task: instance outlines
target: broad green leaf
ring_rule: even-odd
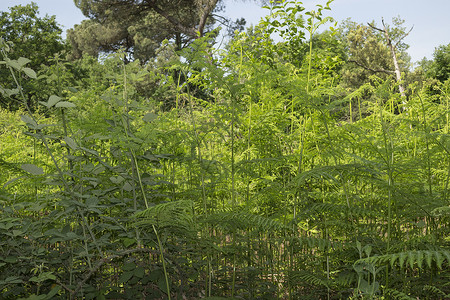
[[[125,272],[119,277],[118,282],[120,283],[124,283],[131,279],[134,274],[134,271],[128,271],[126,272]]]
[[[66,101],[60,101],[62,102],[58,102],[55,106],[55,107],[70,108],[76,107],[76,105],[70,102]]]
[[[23,170],[33,175],[40,175],[44,174],[44,172],[42,168],[37,166],[33,164],[22,164],[21,167]]]
[[[17,237],[18,236],[24,236],[24,231],[18,230],[12,230],[12,232],[13,236]]]
[[[141,119],[146,122],[150,122],[154,121],[157,117],[157,115],[153,113],[148,113]]]
[[[127,182],[125,182],[123,186],[123,188],[124,190],[129,192],[133,190],[133,188],[131,184]]]
[[[18,298],[18,300],[44,300],[48,299],[47,296],[48,295],[41,295],[31,294],[29,297],[25,298]]]
[[[11,277],[8,277],[3,281],[10,284],[15,284],[24,282],[18,277],[14,276],[9,276]]]
[[[128,247],[136,243],[136,241],[137,240],[128,238],[124,238],[123,237],[122,242],[125,247]]]
[[[133,262],[128,262],[124,264],[122,268],[125,271],[131,271],[135,269],[136,268],[136,264]]]
[[[407,264],[408,262],[411,268],[411,270],[414,266],[414,264],[416,260],[416,252],[414,251],[410,251],[409,253],[408,251],[408,255]]]
[[[54,280],[56,279],[55,275],[52,274],[52,272],[44,272],[38,275],[40,276],[34,276],[29,279],[29,281],[36,282],[42,282],[46,280]]]
[[[27,76],[33,79],[36,79],[37,77],[36,73],[35,72],[35,71],[30,68],[24,68],[23,71]]]
[[[32,61],[31,60],[27,58],[21,57],[17,60],[17,61],[20,66],[22,67],[28,63]]]
[[[160,277],[157,283],[157,284],[161,291],[162,291],[167,294],[168,293],[166,279],[165,281],[165,277]],[[169,288],[170,290],[170,286],[169,284]]]
[[[15,88],[17,89],[8,89],[2,88],[1,87],[0,92],[8,97],[15,95],[17,95],[19,93],[19,89]]]
[[[78,148],[78,146],[74,140],[70,137],[66,137],[68,136],[64,137],[63,139],[69,147],[73,150],[77,150]]]
[[[11,67],[17,70],[20,70],[21,68],[20,63],[19,65],[18,61],[14,60],[6,60],[6,64]]]
[[[442,269],[442,263],[444,262],[445,258],[440,252],[436,251],[434,252],[435,260],[436,264],[439,269]]]
[[[5,258],[2,260],[8,263],[16,263],[18,261],[17,257],[13,256],[9,256]]]
[[[145,274],[145,269],[142,267],[141,266],[137,267],[134,271],[134,276],[138,277],[139,278],[143,278]]]
[[[21,118],[21,120],[27,124],[30,128],[35,129],[36,129],[38,125],[37,124],[32,118],[26,115],[22,115]]]
[[[428,250],[424,252],[425,256],[425,257],[428,267],[431,268],[432,264],[433,255],[432,251]]]
[[[116,126],[116,122],[113,120],[109,119],[105,119],[106,122],[111,126],[115,127]]]
[[[54,295],[55,297],[56,295],[61,289],[61,287],[60,286],[56,286],[46,295],[46,299],[53,299]]]
[[[111,182],[116,183],[114,184],[118,184],[124,181],[124,178],[122,176],[118,175],[117,177],[111,176],[110,178]]]
[[[92,171],[93,174],[96,175],[97,175],[105,171],[106,170],[104,166],[102,165],[97,165]]]
[[[58,96],[54,95],[51,95],[48,100],[46,106],[49,108],[53,106],[62,100],[62,98]]]
[[[75,93],[79,91],[74,87],[68,87],[68,90],[73,93]]]

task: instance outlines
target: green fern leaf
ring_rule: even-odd
[[[417,298],[413,298],[402,292],[392,289],[385,289],[385,293],[390,296],[390,299],[407,300],[414,300]]]
[[[401,253],[399,253],[399,260],[400,268],[403,268],[403,265],[405,261],[408,256],[407,257],[407,253],[403,252]]]
[[[408,258],[407,259],[407,265],[409,262],[409,264],[412,269],[416,260],[416,253],[415,251],[411,251],[407,253]]]
[[[441,268],[442,270],[442,264],[445,258],[444,257],[440,252],[436,251],[434,253],[436,264],[440,270]]]
[[[428,267],[431,268],[432,263],[433,255],[432,251],[425,251],[424,254],[425,252],[425,256]]]

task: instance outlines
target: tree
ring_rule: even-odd
[[[52,63],[48,60],[53,57],[58,53],[67,48],[61,37],[62,30],[57,23],[54,16],[46,16],[42,18],[38,17],[38,7],[34,2],[24,6],[20,5],[11,7],[9,12],[0,12],[0,36],[7,42],[12,45],[11,49],[7,56],[11,59],[17,59],[20,57],[26,57],[31,60],[26,66],[38,71],[42,65],[48,65]],[[10,88],[13,87],[7,83],[11,81],[9,71],[5,68],[0,68],[0,81],[3,88]],[[0,106],[13,109],[18,106],[0,94]],[[24,86],[25,91],[30,91],[33,89],[28,82]]]
[[[398,45],[409,33],[412,29],[412,28],[408,32],[397,38],[397,41],[394,41],[392,35],[389,31],[387,26],[384,21],[384,19],[382,19],[383,29],[380,29],[374,26],[375,25],[368,24],[371,28],[378,31],[383,33],[385,37],[385,41],[390,51],[395,70],[394,72],[395,72],[396,79],[399,85],[399,90],[402,97],[405,97],[405,91],[402,83],[401,82],[401,73],[397,58],[396,49]]]
[[[90,20],[84,21],[73,29],[68,31],[68,38],[73,46],[72,58],[77,59],[84,53],[95,55],[101,52],[107,52],[116,50],[121,47],[125,49],[131,59],[139,59],[144,62],[155,56],[155,51],[165,39],[173,40],[177,48],[181,49],[198,37],[204,35],[213,21],[212,16],[213,11],[221,8],[220,0],[166,0],[162,1],[148,0],[141,1],[107,0],[100,1],[88,0],[76,0],[75,3]]]
[[[425,72],[427,76],[433,78],[437,79],[442,82],[447,81],[450,77],[450,42],[449,44],[440,46],[435,49],[433,55],[434,60],[425,60],[427,59],[422,60],[421,65]]]
[[[362,24],[358,24],[349,19],[343,23],[340,29],[340,37],[346,44],[348,56],[348,63],[343,69],[342,79],[344,85],[351,88],[356,88],[369,81],[369,77],[375,74],[383,79],[386,79],[395,75],[395,70],[402,72],[408,71],[410,58],[406,51],[409,46],[402,41],[406,34],[406,29],[401,25],[405,22],[399,18],[394,18],[392,27],[385,24],[383,30],[378,29],[374,22],[367,25]],[[397,62],[397,69],[395,66],[392,51],[394,51]],[[388,40],[386,40],[386,31],[388,34]],[[389,47],[389,42],[393,47],[393,49]]]

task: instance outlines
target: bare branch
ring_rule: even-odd
[[[370,27],[375,30],[382,32],[385,32],[383,30],[376,27],[369,23],[367,23],[369,27]]]
[[[395,45],[395,49],[401,41],[407,36],[408,36],[411,31],[413,30],[414,26],[414,24],[409,31],[401,37]]]

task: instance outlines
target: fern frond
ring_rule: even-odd
[[[425,259],[427,267],[431,268],[433,262],[435,262],[437,267],[441,270],[443,264],[446,259],[448,264],[450,261],[450,251],[442,249],[443,250],[415,250],[377,256],[374,256],[367,258],[360,259],[354,263],[356,264],[363,263],[369,263],[379,265],[386,263],[390,263],[393,268],[397,262],[401,269],[405,264],[413,268],[416,263],[420,270]]]
[[[187,200],[180,200],[178,201],[168,202],[156,205],[135,214],[132,218],[134,220],[133,225],[140,227],[150,227],[153,225],[162,228],[177,228],[182,230],[189,231],[193,229],[194,219],[193,209],[194,205],[193,201]]]
[[[322,278],[313,274],[303,271],[293,271],[289,273],[289,279],[292,283],[293,284],[298,284],[305,283],[316,286],[321,286],[328,287],[328,281],[326,278]]]
[[[434,286],[426,285],[424,286],[424,290],[432,293],[439,296],[440,297],[450,298],[450,295],[447,294],[438,288]]]
[[[341,178],[347,176],[356,176],[354,175],[373,177],[378,175],[376,171],[362,164],[356,163],[351,163],[349,164],[344,164],[329,166],[325,166],[317,167],[308,171],[306,171],[298,175],[293,181],[296,185],[300,185],[304,184],[306,180],[311,179],[323,179],[338,183]]]
[[[354,272],[340,272],[333,282],[335,285],[345,287],[349,287],[353,284],[357,282],[357,274]]]
[[[444,206],[442,207],[438,207],[432,210],[431,213],[432,216],[439,217],[446,216],[450,216],[450,206]]]
[[[389,299],[407,300],[415,300],[416,298],[411,297],[404,293],[396,290],[394,289],[385,289],[384,292],[391,298]]]

